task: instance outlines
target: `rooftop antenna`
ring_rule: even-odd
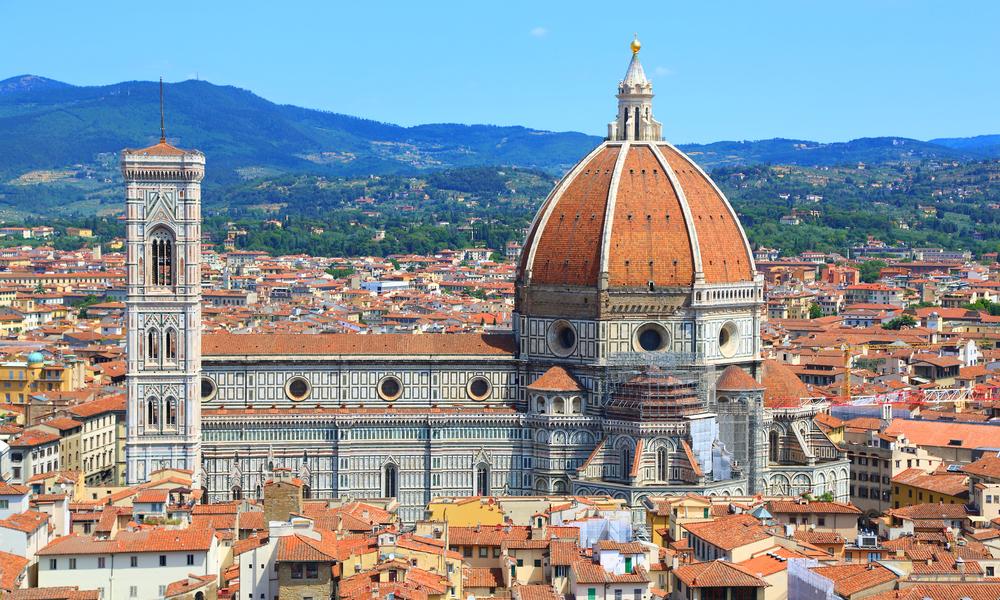
[[[163,80],[161,75],[159,83],[160,116],[161,118],[161,134],[160,143],[165,143],[164,111],[163,94]]]

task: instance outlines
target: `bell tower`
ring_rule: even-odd
[[[122,169],[126,190],[127,286],[127,421],[126,454],[127,483],[131,485],[146,481],[152,471],[163,468],[191,469],[196,480],[200,474],[201,432],[199,377],[201,362],[201,315],[200,294],[201,228],[200,183],[204,175],[205,156],[197,150],[181,150],[167,143],[163,123],[161,79],[161,137],[159,143],[143,149],[122,151]]]

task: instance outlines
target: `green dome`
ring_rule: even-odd
[[[35,351],[28,354],[27,361],[30,364],[34,364],[43,363],[45,359],[44,356],[41,352]]]

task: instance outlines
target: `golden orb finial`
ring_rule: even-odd
[[[641,44],[637,37],[637,34],[634,34],[634,38],[630,44],[630,47],[633,53],[633,54],[637,54],[641,48]]]

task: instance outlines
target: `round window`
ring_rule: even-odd
[[[567,356],[573,353],[576,348],[577,342],[577,333],[573,325],[569,321],[561,320],[555,322],[550,326],[547,339],[550,350],[558,356]]]
[[[475,400],[485,400],[491,395],[492,387],[489,380],[484,377],[475,377],[467,384],[467,392],[469,396]]]
[[[298,402],[308,398],[311,392],[311,384],[304,377],[292,377],[286,384],[285,389],[286,395],[290,400]]]
[[[731,322],[727,322],[720,330],[718,339],[720,352],[724,357],[731,357],[736,354],[738,347],[738,331],[736,325]]]
[[[203,376],[200,382],[200,393],[202,401],[209,401],[215,398],[218,390],[215,381],[209,377]]]
[[[662,350],[667,346],[668,335],[665,329],[661,325],[654,323],[649,323],[641,326],[636,332],[635,344],[639,350],[650,352]]]
[[[401,396],[403,389],[402,383],[398,377],[392,376],[386,376],[379,381],[377,388],[378,395],[385,401],[393,401],[397,399]]]

